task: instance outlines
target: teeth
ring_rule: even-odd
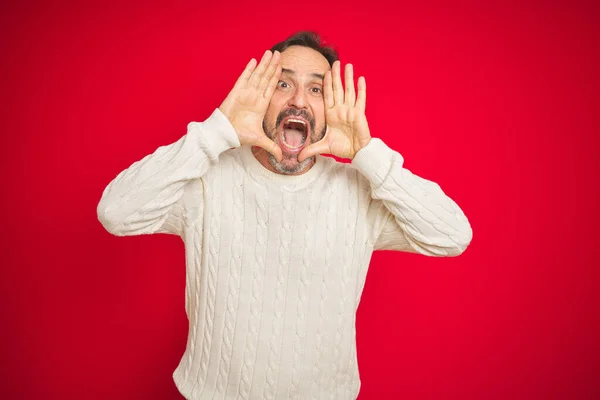
[[[302,125],[306,125],[306,122],[302,120],[296,119],[289,119],[285,122],[290,123],[288,122],[301,123]]]

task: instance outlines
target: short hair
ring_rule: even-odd
[[[294,34],[285,40],[274,45],[271,49],[272,52],[277,51],[282,52],[291,46],[301,46],[310,48],[318,52],[325,57],[331,66],[332,66],[334,62],[340,60],[337,52],[333,47],[323,44],[321,38],[317,33],[309,31],[302,31]]]

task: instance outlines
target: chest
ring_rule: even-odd
[[[347,265],[355,258],[357,249],[363,248],[366,242],[368,198],[363,190],[347,181],[325,181],[302,190],[294,191],[279,187],[257,185],[241,178],[228,184],[217,185],[214,181],[205,192],[204,201],[205,205],[203,215],[198,217],[196,224],[202,224],[206,248],[213,254],[219,254],[221,260],[230,259],[235,261],[227,264],[242,266],[247,263],[259,264],[272,263],[289,266],[294,271],[310,270],[311,275],[326,274],[336,270],[335,265],[340,264]]]

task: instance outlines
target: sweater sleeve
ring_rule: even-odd
[[[415,175],[403,167],[403,157],[397,152],[391,149],[380,139],[372,138],[368,145],[359,151],[351,162],[370,183],[372,201],[370,214],[373,231],[373,241],[375,250],[399,250],[431,256],[456,256],[461,254],[469,244],[472,238],[472,231],[469,221],[456,203],[444,193],[438,184]]]
[[[177,141],[169,145],[160,147],[153,153],[136,162],[120,173],[116,177],[104,190],[97,208],[98,219],[107,231],[118,236],[127,236],[157,233],[167,233],[181,235],[183,227],[183,216],[182,197],[187,184],[203,175],[211,165],[215,165],[220,154],[228,149],[240,146],[236,132],[224,115],[217,108],[208,119],[201,123],[192,122],[187,125],[187,133]]]

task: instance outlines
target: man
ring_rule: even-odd
[[[322,46],[317,34],[299,33],[268,50],[259,62],[251,60],[220,107],[205,122],[188,124],[187,134],[173,144],[161,147],[119,174],[105,190],[98,208],[98,217],[108,231],[119,236],[158,233],[180,234],[186,245],[186,311],[190,322],[186,351],[172,377],[186,399],[356,399],[360,385],[355,346],[355,316],[372,252],[381,248],[435,256],[458,256],[472,240],[471,226],[460,208],[435,183],[416,176],[403,167],[402,156],[371,135],[365,114],[366,80],[360,76],[355,93],[352,65],[345,65],[345,90],[341,82],[341,66],[333,49]],[[345,164],[319,154],[330,154],[353,161]]]

